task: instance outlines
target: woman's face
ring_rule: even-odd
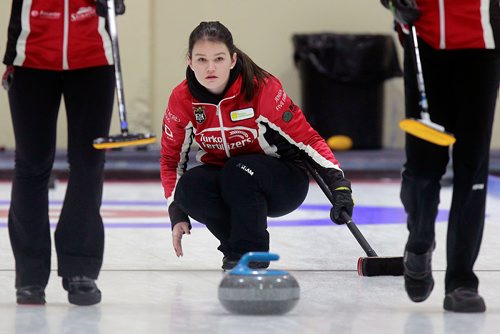
[[[199,40],[194,45],[192,51],[192,55],[190,59],[188,59],[188,64],[193,71],[198,82],[205,87],[209,91],[214,94],[220,94],[224,91],[229,79],[230,71],[236,63],[237,56],[235,52],[232,56],[226,45],[221,42],[214,42],[206,40]]]

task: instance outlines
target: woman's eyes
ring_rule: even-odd
[[[226,59],[223,57],[216,57],[214,61],[219,63],[224,61]],[[197,58],[197,62],[202,63],[204,63],[208,61],[208,59],[204,58]]]

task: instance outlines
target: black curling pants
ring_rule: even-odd
[[[500,50],[475,50],[437,51],[419,39],[420,52],[431,120],[443,126],[456,137],[456,142],[451,149],[454,175],[453,182],[453,193],[447,232],[447,265],[445,283],[446,293],[462,286],[473,288],[478,288],[478,279],[473,272],[473,267],[479,252],[484,226],[490,145],[496,100],[498,93],[500,74]],[[402,175],[401,198],[408,216],[409,238],[407,244],[407,250],[417,253],[425,252],[434,242],[434,225],[438,209],[441,178],[444,174],[449,160],[449,148],[432,144],[410,135],[406,135],[406,161]],[[420,96],[417,89],[416,74],[413,62],[413,48],[408,37],[405,42],[405,73],[406,117],[419,118],[420,111],[419,106]]]
[[[31,285],[47,286],[51,266],[51,238],[49,224],[48,182],[54,162],[58,113],[62,96],[64,96],[67,117],[69,177],[67,188],[59,220],[55,233],[55,243],[58,260],[58,274],[64,277],[84,275],[96,279],[101,268],[104,245],[104,232],[100,209],[103,183],[104,151],[94,149],[91,144],[95,138],[108,136],[114,97],[114,70],[112,65],[79,70],[63,71],[49,71],[15,67],[13,84],[8,92],[15,138],[15,166],[8,223],[9,233],[16,264],[16,287]]]
[[[208,165],[197,166],[187,171],[180,179],[177,185],[175,195],[175,201],[189,216],[206,225],[209,230],[220,242],[219,250],[229,257],[238,258],[243,254],[250,251],[268,251],[270,242],[267,227],[267,217],[278,217],[289,213],[296,209],[304,200],[308,192],[309,182],[307,174],[294,163],[281,160],[263,155],[242,155],[229,159],[223,167]]]

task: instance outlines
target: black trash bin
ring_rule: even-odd
[[[402,75],[395,44],[392,35],[322,33],[315,34],[299,34],[293,35],[295,65],[297,66],[301,80],[302,108],[306,117],[310,123],[318,132],[325,139],[340,135],[349,137],[352,141],[352,149],[378,149],[382,147],[384,94],[383,83],[386,79]]]

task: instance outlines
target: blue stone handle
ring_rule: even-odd
[[[238,264],[249,267],[247,265],[251,262],[260,262],[275,261],[279,259],[279,255],[275,253],[263,252],[248,252],[241,257]]]
[[[279,270],[258,270],[252,269],[248,266],[250,262],[260,262],[275,261],[279,259],[279,255],[275,253],[263,252],[248,252],[242,256],[238,263],[228,274],[233,275],[254,275],[257,273],[260,275],[270,276],[275,275],[284,275],[289,274],[285,271]]]

